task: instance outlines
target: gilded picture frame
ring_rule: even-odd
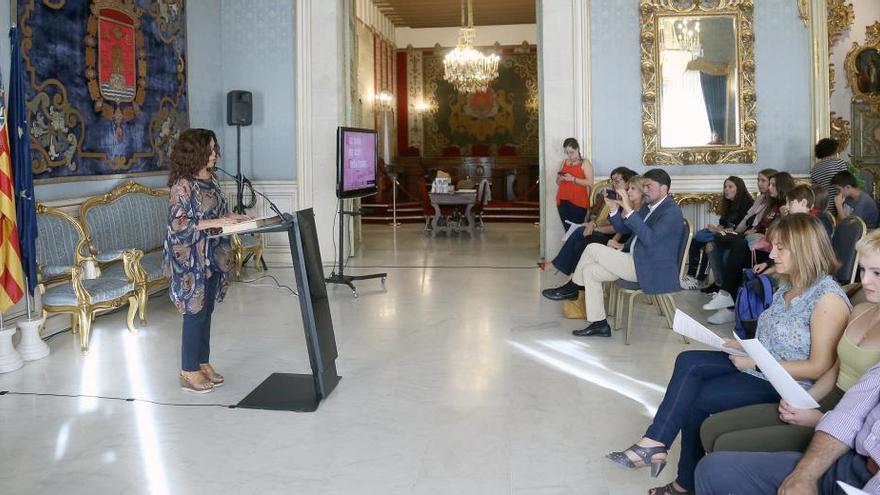
[[[753,15],[754,5],[753,0],[640,0],[640,44],[641,56],[643,163],[649,166],[661,165],[722,164],[726,163],[753,164],[757,158],[757,131]],[[667,18],[716,18],[720,16],[732,17],[734,29],[735,58],[736,116],[732,125],[736,125],[737,140],[734,144],[664,147],[660,144],[663,125],[661,117],[662,96],[660,29],[661,20]]]
[[[873,113],[880,113],[880,20],[872,25],[866,28],[866,40],[864,44],[854,42],[845,59],[845,65],[848,83],[852,91],[852,101],[857,102],[865,102]]]

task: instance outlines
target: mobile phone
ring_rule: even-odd
[[[619,195],[615,190],[611,189],[606,189],[605,191],[605,195],[608,199],[615,200],[615,201],[620,199]]]

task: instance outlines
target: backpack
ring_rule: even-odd
[[[756,327],[756,322],[761,313],[772,304],[773,290],[770,278],[766,275],[755,275],[752,269],[744,270],[746,280],[738,290],[734,309],[735,319],[735,325],[734,330],[739,337],[743,339],[754,338]]]

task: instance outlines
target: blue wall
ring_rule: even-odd
[[[798,16],[796,2],[789,0],[756,0],[754,9],[758,142],[758,159],[756,165],[696,165],[663,167],[671,174],[737,174],[750,175],[762,168],[770,167],[804,174],[809,170],[812,146],[811,119],[809,31]],[[640,57],[638,0],[591,0],[592,114],[593,159],[597,175],[606,175],[616,166],[624,165],[644,171],[642,162]]]
[[[225,123],[225,92],[232,90],[245,90],[253,92],[254,125],[241,128],[242,154],[242,172],[251,179],[268,180],[294,180],[296,172],[295,137],[295,3],[291,1],[265,0],[223,0],[221,9],[222,77],[222,101],[218,102],[223,110],[222,118]],[[223,161],[227,169],[234,169],[236,153],[235,128],[224,125]],[[326,63],[342,63],[336,59]]]

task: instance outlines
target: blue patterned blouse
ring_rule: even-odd
[[[827,293],[837,294],[851,308],[851,303],[843,290],[829,274],[819,279],[799,296],[793,298],[787,305],[783,296],[792,288],[787,284],[782,284],[774,294],[772,303],[759,317],[757,326],[756,337],[778,361],[791,361],[808,360],[811,353],[811,317],[817,302]],[[764,379],[763,373],[752,370],[744,370],[748,373]],[[799,383],[806,388],[812,385],[812,381],[800,379]]]
[[[228,213],[226,201],[218,184],[213,181],[180,178],[170,187],[169,202],[168,227],[165,243],[165,273],[169,280],[169,296],[180,313],[195,314],[201,310],[205,301],[205,281],[218,269],[221,277],[217,297],[218,302],[223,300],[229,284],[228,273],[233,263],[229,237],[208,239],[208,231],[198,229],[199,219],[214,219],[224,216]]]

